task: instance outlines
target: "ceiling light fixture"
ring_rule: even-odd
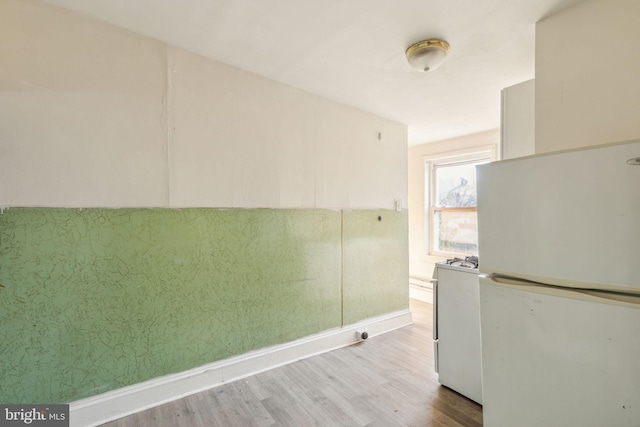
[[[417,70],[426,72],[434,70],[442,64],[446,58],[449,48],[449,44],[445,41],[437,39],[428,39],[416,43],[407,48],[405,53],[410,66]]]

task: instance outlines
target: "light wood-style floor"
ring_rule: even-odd
[[[433,370],[432,305],[411,299],[414,325],[371,338],[361,343],[313,357],[230,383],[111,422],[103,425],[108,427],[241,426],[461,426],[467,427],[482,426],[482,406],[437,383],[437,375]]]

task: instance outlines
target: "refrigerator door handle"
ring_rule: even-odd
[[[640,309],[640,295],[627,292],[621,290],[601,289],[594,289],[563,287],[534,282],[530,281],[506,276],[494,275],[487,275],[485,278],[498,285],[549,295],[569,298],[601,303],[631,307]]]

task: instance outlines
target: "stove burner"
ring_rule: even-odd
[[[477,256],[468,256],[463,259],[457,258],[447,259],[446,263],[453,266],[457,266],[469,268],[478,268],[479,262]]]

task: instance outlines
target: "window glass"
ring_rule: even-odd
[[[464,164],[444,165],[436,166],[435,170],[436,174],[435,179],[437,184],[436,189],[436,206],[455,207],[468,207],[477,205],[475,167],[477,163],[468,163]]]
[[[477,215],[476,165],[490,161],[490,153],[484,152],[474,156],[467,155],[430,161],[431,172],[430,177],[431,185],[426,187],[431,190],[430,201],[429,218],[431,235],[429,249],[431,254],[447,257],[478,254]]]
[[[434,249],[438,252],[472,255],[477,255],[478,247],[477,220],[477,211],[436,211],[434,215]]]

